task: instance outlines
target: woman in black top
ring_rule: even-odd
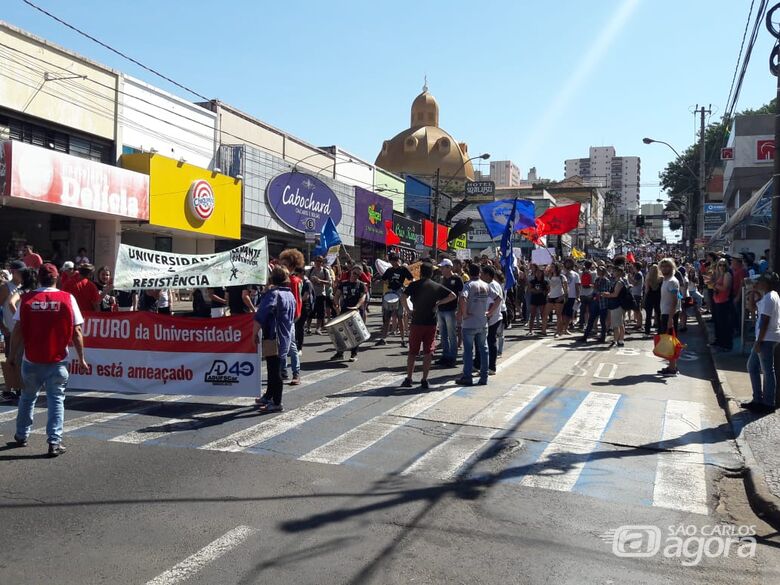
[[[533,334],[533,330],[535,318],[538,314],[540,320],[540,327],[544,328],[544,324],[541,321],[543,317],[543,310],[547,302],[547,296],[549,289],[549,283],[546,281],[543,269],[537,267],[531,279],[528,283],[528,290],[530,293],[529,324],[529,334]]]

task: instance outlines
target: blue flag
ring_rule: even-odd
[[[513,227],[515,223],[518,204],[518,199],[515,199],[511,212],[506,222],[502,236],[500,249],[501,255],[501,265],[505,276],[504,291],[508,290],[515,285],[515,279],[513,269],[514,262],[512,244],[512,239],[514,231]]]
[[[331,247],[342,244],[342,242],[334,224],[331,218],[329,217],[321,230],[319,246],[312,252],[313,256],[325,256]]]
[[[535,206],[533,201],[521,199],[505,199],[478,206],[478,210],[489,234],[491,238],[495,238],[501,235],[504,231],[508,217],[514,208],[515,211],[514,230],[515,231],[531,227],[535,227]]]

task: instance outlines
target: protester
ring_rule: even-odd
[[[35,289],[37,285],[37,271],[26,267],[18,271],[21,278],[18,283],[11,281],[14,287],[7,299],[2,303],[2,327],[5,340],[5,348],[6,356],[15,355],[16,359],[17,378],[21,379],[21,373],[20,368],[23,349],[21,345],[12,347],[11,340],[13,331],[16,325],[14,318],[23,295]],[[12,387],[6,378],[6,387],[1,396],[3,400],[10,400],[17,399],[21,393],[22,387]],[[3,290],[9,290],[4,285]]]
[[[542,335],[546,335],[548,323],[551,315],[554,315],[556,320],[556,329],[555,338],[559,338],[563,332],[563,319],[562,311],[568,295],[568,284],[566,279],[562,274],[560,265],[556,263],[552,263],[548,268],[549,282],[549,290],[547,296],[547,302],[542,319]]]
[[[498,299],[487,283],[480,278],[480,269],[479,265],[471,264],[469,268],[469,280],[464,286],[459,299],[458,319],[461,323],[463,339],[463,374],[455,383],[465,386],[470,386],[474,383],[472,378],[475,349],[480,359],[479,385],[486,385],[488,381],[489,353],[487,340],[489,315],[492,316],[499,306]]]
[[[100,310],[101,299],[101,295],[91,278],[95,268],[90,264],[83,264],[78,267],[77,273],[79,275],[68,280],[63,290],[70,293],[75,297],[80,309],[82,313]]]
[[[256,339],[258,334],[262,332],[263,355],[266,362],[267,388],[264,395],[256,400],[262,412],[279,412],[283,410],[282,398],[283,390],[283,383],[281,375],[281,357],[288,355],[292,334],[295,310],[295,300],[289,288],[289,273],[284,266],[276,266],[271,271],[269,288],[261,298],[259,306],[254,318],[254,334]]]
[[[594,291],[589,312],[589,319],[581,341],[587,342],[597,318],[600,323],[600,331],[599,342],[603,344],[606,340],[607,324],[607,318],[609,310],[609,297],[607,296],[613,287],[612,281],[608,278],[608,274],[605,267],[599,266],[596,271],[596,277],[594,283]]]
[[[600,293],[608,299],[608,306],[610,323],[613,334],[613,340],[610,345],[624,346],[625,330],[625,315],[623,305],[623,299],[624,295],[630,295],[630,291],[628,282],[625,277],[625,272],[623,267],[614,265],[613,269],[612,290],[607,293]]]
[[[485,265],[480,272],[480,278],[488,284],[491,294],[491,298],[494,302],[497,298],[500,301],[498,310],[493,311],[488,317],[488,330],[487,337],[489,362],[488,371],[488,375],[495,375],[497,370],[498,340],[498,330],[502,320],[500,309],[504,296],[504,292],[501,286],[496,279],[496,271],[492,265]],[[478,354],[475,358],[475,367],[481,369],[481,358]]]
[[[39,288],[23,296],[19,309],[13,317],[18,323],[13,332],[12,343],[15,347],[23,346],[22,376],[24,383],[24,389],[19,400],[14,441],[16,447],[26,447],[32,427],[35,403],[41,388],[46,390],[48,419],[46,428],[49,457],[56,457],[67,451],[62,442],[65,391],[69,376],[69,370],[67,365],[68,345],[72,342],[77,353],[81,370],[89,369],[85,357],[81,327],[83,320],[78,304],[72,294],[54,288],[59,273],[53,264],[43,264],[39,270],[38,277]],[[17,357],[13,354],[8,358],[11,365],[15,365]]]
[[[660,303],[661,311],[661,324],[662,330],[658,333],[664,333],[675,334],[679,325],[679,314],[681,306],[680,299],[680,284],[675,275],[676,267],[674,259],[670,258],[665,258],[659,262],[659,269],[663,278],[663,282],[661,286],[661,299]],[[669,365],[658,372],[661,374],[669,376],[676,376],[678,372],[677,363],[677,359],[669,360]]]
[[[649,268],[644,287],[645,296],[644,300],[645,314],[644,332],[647,336],[651,335],[651,327],[655,322],[655,328],[660,329],[661,326],[660,321],[661,310],[660,306],[661,296],[661,287],[663,280],[659,273],[658,266],[654,264]]]
[[[530,311],[528,323],[529,327],[529,335],[533,335],[534,325],[537,316],[539,317],[540,323],[541,334],[546,336],[547,322],[547,318],[545,309],[547,302],[547,298],[549,291],[549,284],[545,277],[544,271],[537,266],[534,271],[533,278],[529,281],[530,303]]]
[[[439,306],[438,315],[438,324],[442,347],[442,355],[436,364],[448,367],[456,366],[457,352],[457,322],[456,315],[458,303],[457,297],[454,301]],[[442,275],[440,284],[458,296],[463,289],[464,284],[462,279],[453,273],[453,262],[448,259],[443,259],[439,265]]]
[[[295,300],[295,309],[294,320],[296,321],[300,318],[302,311],[301,293],[303,280],[293,272],[299,268],[303,268],[305,264],[305,260],[302,253],[298,249],[291,248],[285,250],[280,254],[279,259],[280,264],[288,270],[290,284],[288,284]],[[287,368],[287,363],[289,358],[292,374],[291,385],[300,385],[300,358],[297,344],[294,334],[291,339],[288,354],[281,356],[282,378],[284,380],[288,379]]]
[[[309,277],[314,289],[314,310],[308,322],[310,334],[311,321],[315,318],[317,319],[315,334],[319,335],[324,327],[326,314],[326,308],[329,304],[328,293],[328,289],[333,285],[333,278],[330,270],[326,267],[322,256],[316,256],[314,259],[314,265],[310,271]]]
[[[359,265],[351,269],[349,273],[349,280],[340,282],[337,288],[335,299],[340,307],[341,312],[354,311],[358,311],[358,315],[361,308],[365,304],[368,294],[368,289],[365,283],[361,279],[362,268]],[[358,347],[353,347],[350,351],[350,356],[349,361],[354,363],[357,359]],[[344,359],[343,351],[338,350],[330,359],[333,361]]]
[[[593,263],[589,260],[585,260],[583,264],[583,270],[581,276],[581,280],[580,297],[581,305],[579,321],[579,327],[584,329],[589,320],[590,311],[594,293],[594,289],[593,284],[597,275],[593,268]]]
[[[171,315],[172,313],[170,299],[170,289],[159,289],[157,297],[157,314]]]
[[[98,271],[94,283],[100,295],[99,307],[99,311],[104,312],[109,312],[113,311],[116,305],[116,298],[111,294],[111,272],[109,266],[102,266]]]
[[[748,277],[748,273],[744,266],[742,254],[735,254],[731,259],[731,264],[732,286],[731,292],[732,310],[732,325],[734,333],[741,334],[740,328],[742,309],[742,292],[744,280]]]
[[[256,312],[256,308],[252,300],[252,296],[251,285],[235,285],[226,287],[228,296],[228,304],[231,315],[238,315]]]
[[[776,291],[780,281],[775,273],[766,271],[760,276],[754,285],[754,289],[762,295],[756,306],[757,314],[755,329],[756,340],[753,345],[747,363],[747,369],[750,376],[752,391],[752,400],[741,404],[742,408],[764,413],[773,412],[776,407],[776,385],[774,359],[775,350],[780,340],[780,297]]]
[[[220,318],[225,316],[228,304],[227,295],[227,290],[223,287],[210,287],[208,290],[208,296],[210,303],[210,314],[211,318]]]
[[[635,307],[633,311],[633,317],[634,327],[637,331],[642,329],[642,306],[644,287],[644,277],[641,270],[643,266],[638,262],[628,263],[628,281],[630,292],[634,302]]]
[[[432,280],[434,269],[433,265],[429,263],[423,263],[420,268],[420,279],[413,282],[402,292],[401,304],[405,307],[407,298],[411,299],[413,307],[411,314],[409,338],[409,348],[407,360],[407,376],[401,387],[412,387],[416,359],[421,350],[423,354],[423,370],[420,385],[424,390],[429,388],[428,376],[435,347],[435,340],[437,317],[436,312],[438,307],[452,302],[457,299],[456,294]]]
[[[60,290],[64,290],[64,288],[68,282],[72,278],[78,278],[78,274],[72,261],[67,261],[62,264],[62,268],[60,271],[57,286]]]
[[[129,312],[138,310],[139,295],[137,291],[133,290],[127,291],[115,290],[117,307],[119,312]]]
[[[309,278],[306,276],[304,268],[299,266],[294,270],[295,276],[301,279],[301,314],[295,323],[295,333],[296,343],[300,355],[302,355],[305,335],[305,326],[308,322],[313,311],[314,293],[314,288]]]
[[[562,315],[561,332],[575,333],[569,329],[575,314],[575,303],[580,299],[581,291],[581,280],[580,276],[574,269],[574,261],[571,259],[565,259],[564,266],[563,277],[566,279],[568,287],[568,294],[563,308]]]
[[[23,248],[24,255],[22,259],[25,265],[28,267],[36,270],[42,266],[43,262],[42,257],[38,254],[34,252],[34,248],[32,244],[26,243]]]
[[[87,255],[87,250],[83,247],[78,249],[77,255],[75,259],[75,267],[77,268],[84,264],[90,264],[90,260]]]
[[[724,259],[719,259],[716,265],[713,277],[713,317],[715,329],[715,338],[712,344],[717,350],[726,351],[731,351],[733,346],[733,327],[732,323],[733,311],[733,306],[731,302],[732,278],[728,270],[728,262]]]
[[[8,356],[10,346],[11,332],[13,328],[13,311],[9,305],[14,292],[22,282],[24,272],[27,268],[25,264],[19,260],[15,260],[10,263],[9,268],[12,277],[0,286],[0,306],[2,310],[2,321],[0,321],[0,328],[6,341],[5,344],[5,354]]]
[[[377,341],[377,345],[386,345],[386,338],[390,327],[398,326],[401,338],[401,347],[407,347],[404,338],[405,331],[404,310],[400,297],[406,282],[413,280],[413,276],[406,266],[401,265],[399,255],[391,254],[387,257],[392,266],[386,270],[382,276],[382,281],[386,283],[388,291],[399,296],[399,301],[393,305],[383,302],[383,325],[380,339]]]

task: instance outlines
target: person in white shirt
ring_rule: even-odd
[[[487,338],[489,362],[488,369],[489,375],[495,375],[498,350],[497,338],[499,326],[502,320],[499,303],[498,310],[488,316],[488,329]],[[480,279],[488,284],[491,299],[495,299],[503,302],[504,294],[503,287],[495,280],[496,272],[492,265],[486,265],[481,268]],[[475,358],[475,368],[479,369],[481,365],[481,358],[478,352]]]
[[[570,329],[575,311],[575,303],[579,300],[581,292],[581,282],[580,275],[574,269],[574,262],[571,258],[564,260],[564,268],[563,275],[567,281],[568,289],[568,297],[564,303],[562,321],[562,326],[563,332],[573,333]]]
[[[759,278],[754,287],[756,291],[762,295],[756,306],[757,313],[755,334],[756,339],[747,362],[747,369],[750,376],[753,397],[751,401],[742,403],[743,408],[763,413],[769,413],[775,411],[776,389],[774,358],[775,349],[780,340],[780,296],[775,290],[780,284],[777,274],[765,271]]]
[[[665,258],[659,262],[658,266],[663,278],[661,286],[661,298],[660,302],[661,314],[659,333],[664,333],[675,334],[679,325],[679,315],[681,307],[681,299],[680,284],[678,280],[675,276],[676,266],[673,258]],[[658,372],[663,375],[676,376],[678,372],[677,365],[677,360],[669,360],[669,366]]]

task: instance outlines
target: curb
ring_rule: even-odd
[[[776,529],[780,529],[780,500],[769,489],[764,478],[762,469],[752,452],[747,440],[732,419],[742,411],[726,378],[717,367],[714,352],[711,346],[708,346],[716,376],[714,385],[718,399],[722,406],[734,436],[738,448],[743,458],[745,467],[744,484],[748,500],[754,512],[761,518]]]

